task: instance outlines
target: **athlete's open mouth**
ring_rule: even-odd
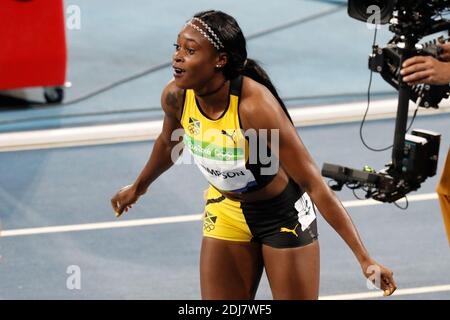
[[[174,66],[173,65],[174,73],[173,75],[176,77],[179,77],[183,75],[185,72],[185,70]]]

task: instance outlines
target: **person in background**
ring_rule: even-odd
[[[408,85],[413,85],[421,83],[433,85],[444,85],[450,83],[450,42],[437,44],[443,49],[439,60],[429,56],[416,56],[408,59],[403,63],[401,73],[404,82],[408,83]],[[449,149],[443,171],[442,170],[441,178],[436,190],[438,194],[442,212],[443,219],[447,234],[449,244],[450,246],[450,149]]]

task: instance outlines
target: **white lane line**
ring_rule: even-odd
[[[5,152],[66,147],[82,146],[154,140],[160,134],[162,126],[162,120],[120,124],[89,126],[55,129],[5,133],[0,133],[0,152]],[[289,112],[296,127],[300,127],[361,121],[366,106],[366,102],[351,103],[328,105],[312,107],[304,107],[290,108]],[[397,110],[397,99],[387,99],[372,102],[370,112],[367,117],[367,121],[371,120],[395,118]],[[440,109],[425,110],[419,109],[418,116],[450,113],[450,99],[441,103]],[[410,101],[410,116],[415,110],[414,104]]]
[[[164,224],[186,222],[201,220],[201,214],[195,214],[193,215],[187,215],[167,217],[144,219],[139,219],[123,221],[109,222],[95,223],[72,225],[31,228],[8,230],[0,231],[0,237],[8,237],[30,235],[40,234],[57,233],[78,231],[93,230],[106,229],[130,227],[144,226],[149,225]]]
[[[421,294],[443,292],[450,291],[450,285],[439,285],[435,286],[421,287],[402,289],[397,289],[392,296],[400,296]],[[324,296],[319,297],[320,300],[353,300],[362,299],[379,298],[384,296],[380,290],[375,292],[365,292],[349,294],[344,294]]]
[[[6,230],[0,231],[0,237],[6,237],[21,236],[41,234],[57,233],[81,231],[118,228],[144,226],[160,224],[164,224],[186,222],[201,220],[203,214],[193,214],[191,215],[182,215],[169,217],[165,217],[119,221],[92,223],[72,225],[54,226],[46,227],[30,228]],[[345,208],[378,205],[384,204],[373,200],[357,200],[355,201],[346,201],[342,202]],[[409,202],[434,200],[438,198],[437,193],[432,193],[428,194],[423,194],[413,195],[408,197]],[[110,214],[113,215],[112,211]]]

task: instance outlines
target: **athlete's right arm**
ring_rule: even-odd
[[[132,185],[122,188],[111,200],[112,207],[116,213],[116,216],[120,216],[124,210],[126,211],[145,193],[152,182],[175,163],[181,152],[172,157],[172,149],[181,142],[181,137],[175,141],[172,140],[172,133],[178,129],[182,130],[181,121],[181,115],[184,92],[180,89],[171,81],[165,88],[161,96],[161,102],[164,113],[163,127],[162,131],[156,140],[152,151],[148,161],[135,181]]]

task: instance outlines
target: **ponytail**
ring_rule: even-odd
[[[247,59],[245,63],[241,72],[241,75],[246,76],[267,87],[279,103],[285,113],[293,125],[293,122],[287,109],[284,103],[281,98],[280,98],[276,89],[272,83],[269,77],[265,71],[255,60],[251,59]]]

